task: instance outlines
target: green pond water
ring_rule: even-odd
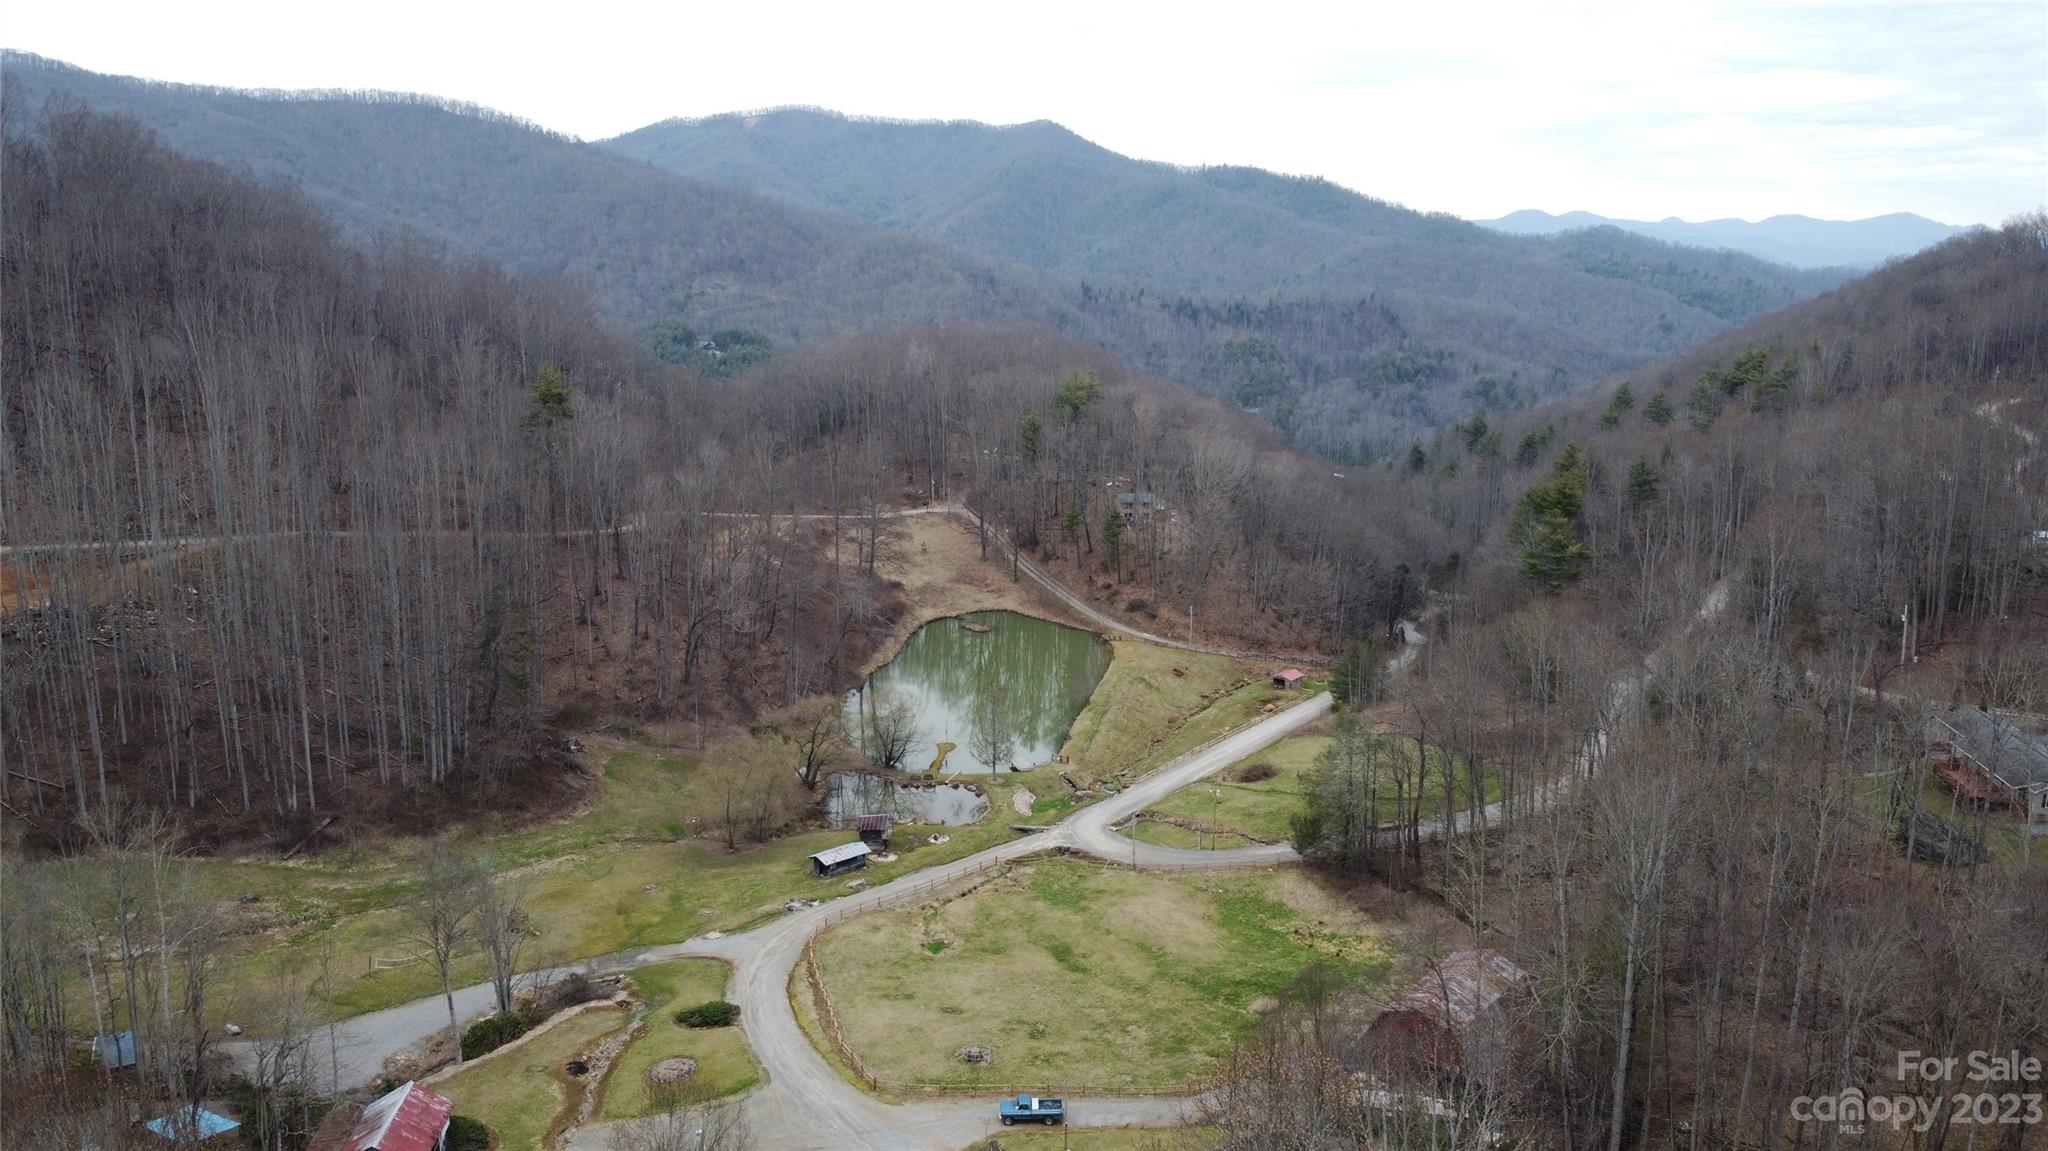
[[[987,740],[976,735],[984,724],[1008,734],[1008,756],[994,766],[1025,768],[1052,761],[1109,664],[1111,650],[1096,634],[1005,611],[988,611],[933,621],[914,632],[897,655],[845,699],[846,725],[857,746],[871,748],[878,713],[906,705],[914,718],[915,737],[901,767],[917,773],[931,768],[942,744],[952,744],[942,771],[990,771]]]

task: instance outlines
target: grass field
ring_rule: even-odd
[[[1305,776],[1333,740],[1313,729],[1286,738],[1209,779],[1169,797],[1150,808],[1131,831],[1137,840],[1162,846],[1192,848],[1229,848],[1255,843],[1285,843],[1291,835],[1290,819],[1300,810]],[[1441,810],[1441,752],[1432,748],[1424,801],[1425,815]],[[1416,749],[1410,738],[1376,737],[1384,754],[1412,765]],[[1384,771],[1379,807],[1383,821],[1396,818],[1391,769]],[[1263,779],[1231,779],[1233,775],[1264,774],[1245,771],[1257,765],[1269,766],[1273,774]],[[1498,798],[1498,779],[1489,775],[1484,783],[1488,803]],[[1458,800],[1462,807],[1470,790],[1460,770]]]
[[[1258,670],[1252,665],[1223,657],[1184,652],[1136,642],[1115,643],[1112,661],[1095,693],[1076,720],[1065,747],[1070,773],[1085,784],[1127,771],[1138,775],[1258,715],[1262,706],[1280,694],[1262,679],[1242,687],[1234,686]]]
[[[496,1151],[543,1151],[545,1137],[571,1097],[564,1066],[582,1048],[628,1022],[624,1011],[615,1009],[594,1009],[570,1018],[526,1044],[488,1058],[444,1080],[432,1084],[432,1089],[454,1100],[456,1113],[478,1118],[497,1135]]]
[[[673,1022],[677,1009],[723,998],[730,970],[724,964],[710,960],[687,960],[637,969],[631,977],[646,1005],[642,1029],[614,1062],[598,1117],[605,1121],[632,1118],[652,1113],[655,1109],[646,1078],[647,1070],[661,1060],[684,1056],[698,1061],[698,1072],[687,1082],[693,1099],[719,1098],[746,1090],[760,1081],[760,1071],[739,1026],[692,1030]]]
[[[1283,996],[1304,967],[1322,962],[1366,982],[1384,980],[1394,947],[1378,926],[1299,871],[1173,877],[1131,873],[1073,861],[1049,860],[1018,867],[1006,877],[944,904],[864,916],[826,933],[819,944],[820,966],[852,1045],[873,1073],[890,1082],[1000,1085],[1042,1083],[1078,1092],[1088,1086],[1178,1087],[1209,1069],[1259,1019],[1252,1006],[1267,996]],[[972,1042],[987,1045],[995,1057],[986,1067],[963,1064],[956,1052]]]

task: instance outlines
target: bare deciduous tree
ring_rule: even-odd
[[[460,1028],[453,996],[452,973],[456,956],[472,937],[477,906],[477,884],[472,863],[439,839],[429,846],[416,865],[414,886],[401,903],[407,918],[408,938],[434,966],[445,999],[454,1062],[462,1062]]]

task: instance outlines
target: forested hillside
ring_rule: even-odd
[[[808,165],[747,191],[752,168],[720,150],[683,176],[603,147],[575,142],[482,109],[373,93],[246,93],[105,77],[15,53],[4,64],[25,108],[57,95],[139,118],[173,148],[297,188],[357,238],[398,230],[520,272],[587,280],[605,318],[687,346],[727,329],[782,347],[840,334],[987,320],[1035,322],[1111,349],[1135,369],[1221,395],[1280,427],[1295,444],[1346,460],[1385,456],[1476,410],[1500,412],[1566,394],[1837,282],[1736,256],[1674,248],[1611,231],[1552,241],[1514,238],[1379,203],[1324,183],[1233,168],[1191,174],[1117,157],[1053,127],[930,129],[942,143],[964,137],[972,147],[928,146],[925,129],[809,117],[794,120]],[[658,125],[637,138],[639,152],[667,164],[678,154],[662,142],[697,126]],[[841,195],[793,196],[796,185],[828,175],[850,181]],[[851,149],[888,162],[835,163]],[[814,127],[840,143],[809,150]]]
[[[1325,868],[1431,891],[1470,918],[1473,945],[1497,948],[1530,972],[1532,994],[1513,1039],[1463,1070],[1474,1123],[1505,1122],[1542,1146],[1795,1146],[1811,1134],[1794,1101],[1884,1094],[1927,1107],[1926,1145],[2032,1146],[2033,1127],[1956,1119],[1945,1092],[2014,1088],[1900,1078],[1896,1051],[2036,1050],[2048,1036],[2048,1010],[2026,990],[2048,978],[2043,845],[2012,812],[1965,803],[1929,771],[1928,719],[1959,703],[1991,707],[2036,726],[2048,708],[2048,500],[2041,443],[2048,418],[2048,223],[2036,214],[1991,234],[1956,239],[1821,299],[1763,319],[1591,396],[1502,423],[1470,421],[1411,458],[1401,489],[1466,549],[1467,563],[1435,574],[1442,631],[1394,706],[1344,720],[1308,781],[1294,840]],[[1277,1029],[1230,1078],[1262,1107],[1217,1108],[1210,1118],[1244,1132],[1319,1123],[1317,1084],[1368,1056],[1338,1028]],[[1390,714],[1448,749],[1443,773],[1386,773],[1365,733]],[[1465,813],[1489,831],[1446,847],[1377,831],[1372,813],[1393,801],[1404,829]],[[1488,771],[1505,776],[1499,807],[1477,812],[1459,785]],[[1346,1128],[1362,1136],[1384,1129],[1363,1111]]]
[[[1747,319],[1839,282],[1841,275],[1802,273],[1747,257],[1605,237],[1604,246],[1559,245],[1505,237],[1462,221],[1387,204],[1323,181],[1234,167],[1186,170],[1118,155],[1047,121],[1000,127],[967,122],[929,123],[858,119],[800,108],[657,123],[605,142],[607,147],[701,180],[749,188],[940,239],[960,248],[1097,282],[1147,284],[1157,290],[1219,297],[1305,290],[1339,297],[1379,292],[1394,297],[1488,298],[1510,302],[1536,322],[1557,320],[1556,308],[1613,307],[1629,293],[1560,301],[1555,294],[1579,272],[1655,289],[1688,311],[1669,316],[1674,326],[1695,323],[1692,310],[1726,322]],[[1654,344],[1652,323],[1636,330],[1631,352]],[[1482,270],[1490,282],[1482,293],[1470,281]]]
[[[403,245],[358,253],[302,198],[166,152],[132,122],[74,111],[8,119],[4,372],[5,682],[0,709],[10,770],[0,796],[59,838],[122,802],[183,809],[191,818],[293,837],[339,801],[361,810],[520,780],[554,759],[546,724],[565,708],[642,717],[744,718],[787,701],[841,689],[894,620],[875,562],[896,536],[881,513],[905,503],[968,499],[1053,555],[1202,614],[1211,631],[1316,646],[1384,623],[1400,532],[1357,509],[1332,518],[1328,467],[1285,448],[1247,415],[1127,373],[1112,356],[1037,328],[961,328],[821,341],[717,388],[656,360],[602,323],[574,288],[443,261]],[[1193,515],[1120,544],[1103,536],[1117,477],[1158,486]],[[790,511],[825,512],[824,523],[777,518]]]
[[[813,110],[785,110],[658,123],[606,142],[607,147],[698,179],[763,191],[798,204],[823,207],[1084,282],[1089,295],[1068,327],[1134,356],[1149,370],[1205,386],[1267,414],[1307,445],[1344,458],[1398,446],[1384,423],[1394,414],[1413,426],[1438,426],[1476,410],[1502,410],[1554,397],[1637,362],[1681,349],[1716,331],[1841,283],[1839,271],[1797,271],[1734,253],[1670,246],[1610,229],[1547,240],[1508,237],[1452,218],[1415,212],[1319,181],[1236,167],[1185,170],[1117,155],[1047,121],[1011,126],[861,120]],[[1149,303],[1191,321],[1133,345],[1101,304]]]

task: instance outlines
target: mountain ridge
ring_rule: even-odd
[[[1554,214],[1536,209],[1522,209],[1497,218],[1472,222],[1511,235],[1548,236],[1585,228],[1612,227],[1669,243],[1734,250],[1797,267],[1844,267],[1869,269],[1895,258],[1912,255],[1953,236],[1979,230],[1974,226],[1944,224],[1906,211],[1850,220],[1821,219],[1796,213],[1780,213],[1754,221],[1726,217],[1694,222],[1671,216],[1654,221],[1613,218],[1582,210]]]
[[[3,59],[15,95],[32,103],[57,96],[137,119],[171,148],[297,188],[360,240],[412,234],[453,252],[590,285],[608,319],[635,328],[752,329],[784,347],[838,334],[987,320],[1035,323],[1112,350],[1134,367],[1256,410],[1299,445],[1346,461],[1386,456],[1477,409],[1506,410],[1587,387],[1615,372],[1678,352],[1731,325],[1835,286],[1838,275],[1794,271],[1741,256],[1679,248],[1612,230],[1542,240],[1502,236],[1449,216],[1418,213],[1315,180],[1234,167],[1185,170],[1120,156],[1047,121],[1000,129],[961,123],[913,126],[792,112],[716,119],[711,130],[755,158],[747,177],[720,163],[712,180],[454,101],[368,93],[246,93],[107,76],[12,53]]]

